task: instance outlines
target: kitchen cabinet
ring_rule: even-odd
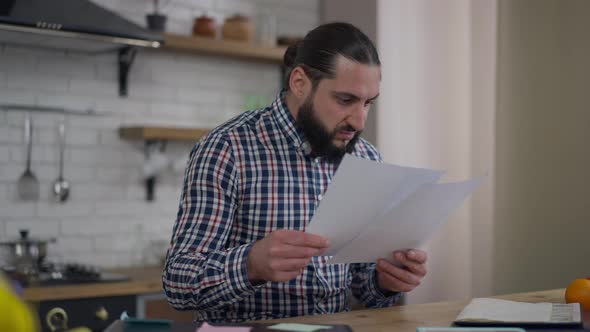
[[[49,331],[44,318],[50,310],[57,307],[64,309],[68,317],[68,327],[87,326],[94,330],[101,331],[113,321],[119,318],[123,311],[127,311],[128,315],[132,317],[159,319],[169,319],[181,322],[190,322],[194,319],[191,311],[177,311],[168,304],[162,288],[161,276],[163,271],[161,266],[117,269],[106,271],[127,276],[130,280],[121,282],[75,284],[62,286],[30,287],[24,288],[23,299],[35,307],[41,320],[43,331]],[[105,310],[108,315],[108,319],[103,319]]]
[[[146,294],[137,296],[137,318],[156,319],[165,319],[172,320],[176,322],[184,322],[189,323],[194,320],[194,315],[192,311],[178,311],[171,307],[166,298],[164,293],[158,293],[154,294]]]
[[[38,314],[42,328],[42,332],[48,332],[52,331],[47,318],[48,313],[55,308],[61,308],[67,315],[65,325],[69,328],[84,326],[89,328],[93,331],[102,331],[115,320],[119,319],[122,312],[126,311],[130,317],[136,315],[136,295],[127,295],[125,296],[119,296],[77,299],[70,300],[42,301],[37,304]],[[61,326],[55,318],[53,323],[56,327]]]
[[[194,319],[194,315],[192,311],[178,311],[170,306],[163,292],[150,294],[130,295],[88,298],[65,300],[52,300],[42,301],[34,305],[37,310],[38,316],[42,326],[42,332],[49,332],[51,329],[47,320],[48,313],[56,308],[63,309],[67,316],[67,327],[70,328],[82,326],[88,327],[93,331],[102,331],[115,320],[120,319],[121,314],[125,311],[130,317],[134,317],[148,319],[165,319],[180,322],[191,323]],[[59,320],[54,320],[54,326],[59,326]]]

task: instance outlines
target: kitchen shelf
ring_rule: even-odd
[[[192,52],[197,53],[235,57],[268,62],[282,63],[284,54],[287,48],[283,47],[258,47],[245,42],[218,40],[200,37],[186,36],[166,33],[163,49]]]
[[[194,128],[159,127],[153,126],[136,126],[132,127],[123,127],[119,128],[119,136],[124,139],[158,140],[182,140],[195,141],[195,142],[208,132],[208,129]]]

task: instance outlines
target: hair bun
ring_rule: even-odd
[[[295,43],[290,45],[285,52],[284,56],[283,57],[283,65],[288,68],[291,68],[294,64],[296,60],[299,47],[301,45],[302,41],[298,41]]]

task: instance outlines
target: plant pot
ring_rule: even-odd
[[[146,15],[147,26],[151,31],[158,32],[164,32],[165,30],[167,17],[165,15],[155,14],[150,14]]]

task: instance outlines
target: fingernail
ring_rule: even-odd
[[[395,254],[395,258],[399,260],[399,259],[403,259],[403,254],[400,252],[396,252]]]
[[[331,245],[330,240],[326,238],[325,241],[325,246],[328,247]]]
[[[416,255],[414,251],[413,250],[409,250],[408,253],[408,257],[413,258],[415,258],[415,254]]]

